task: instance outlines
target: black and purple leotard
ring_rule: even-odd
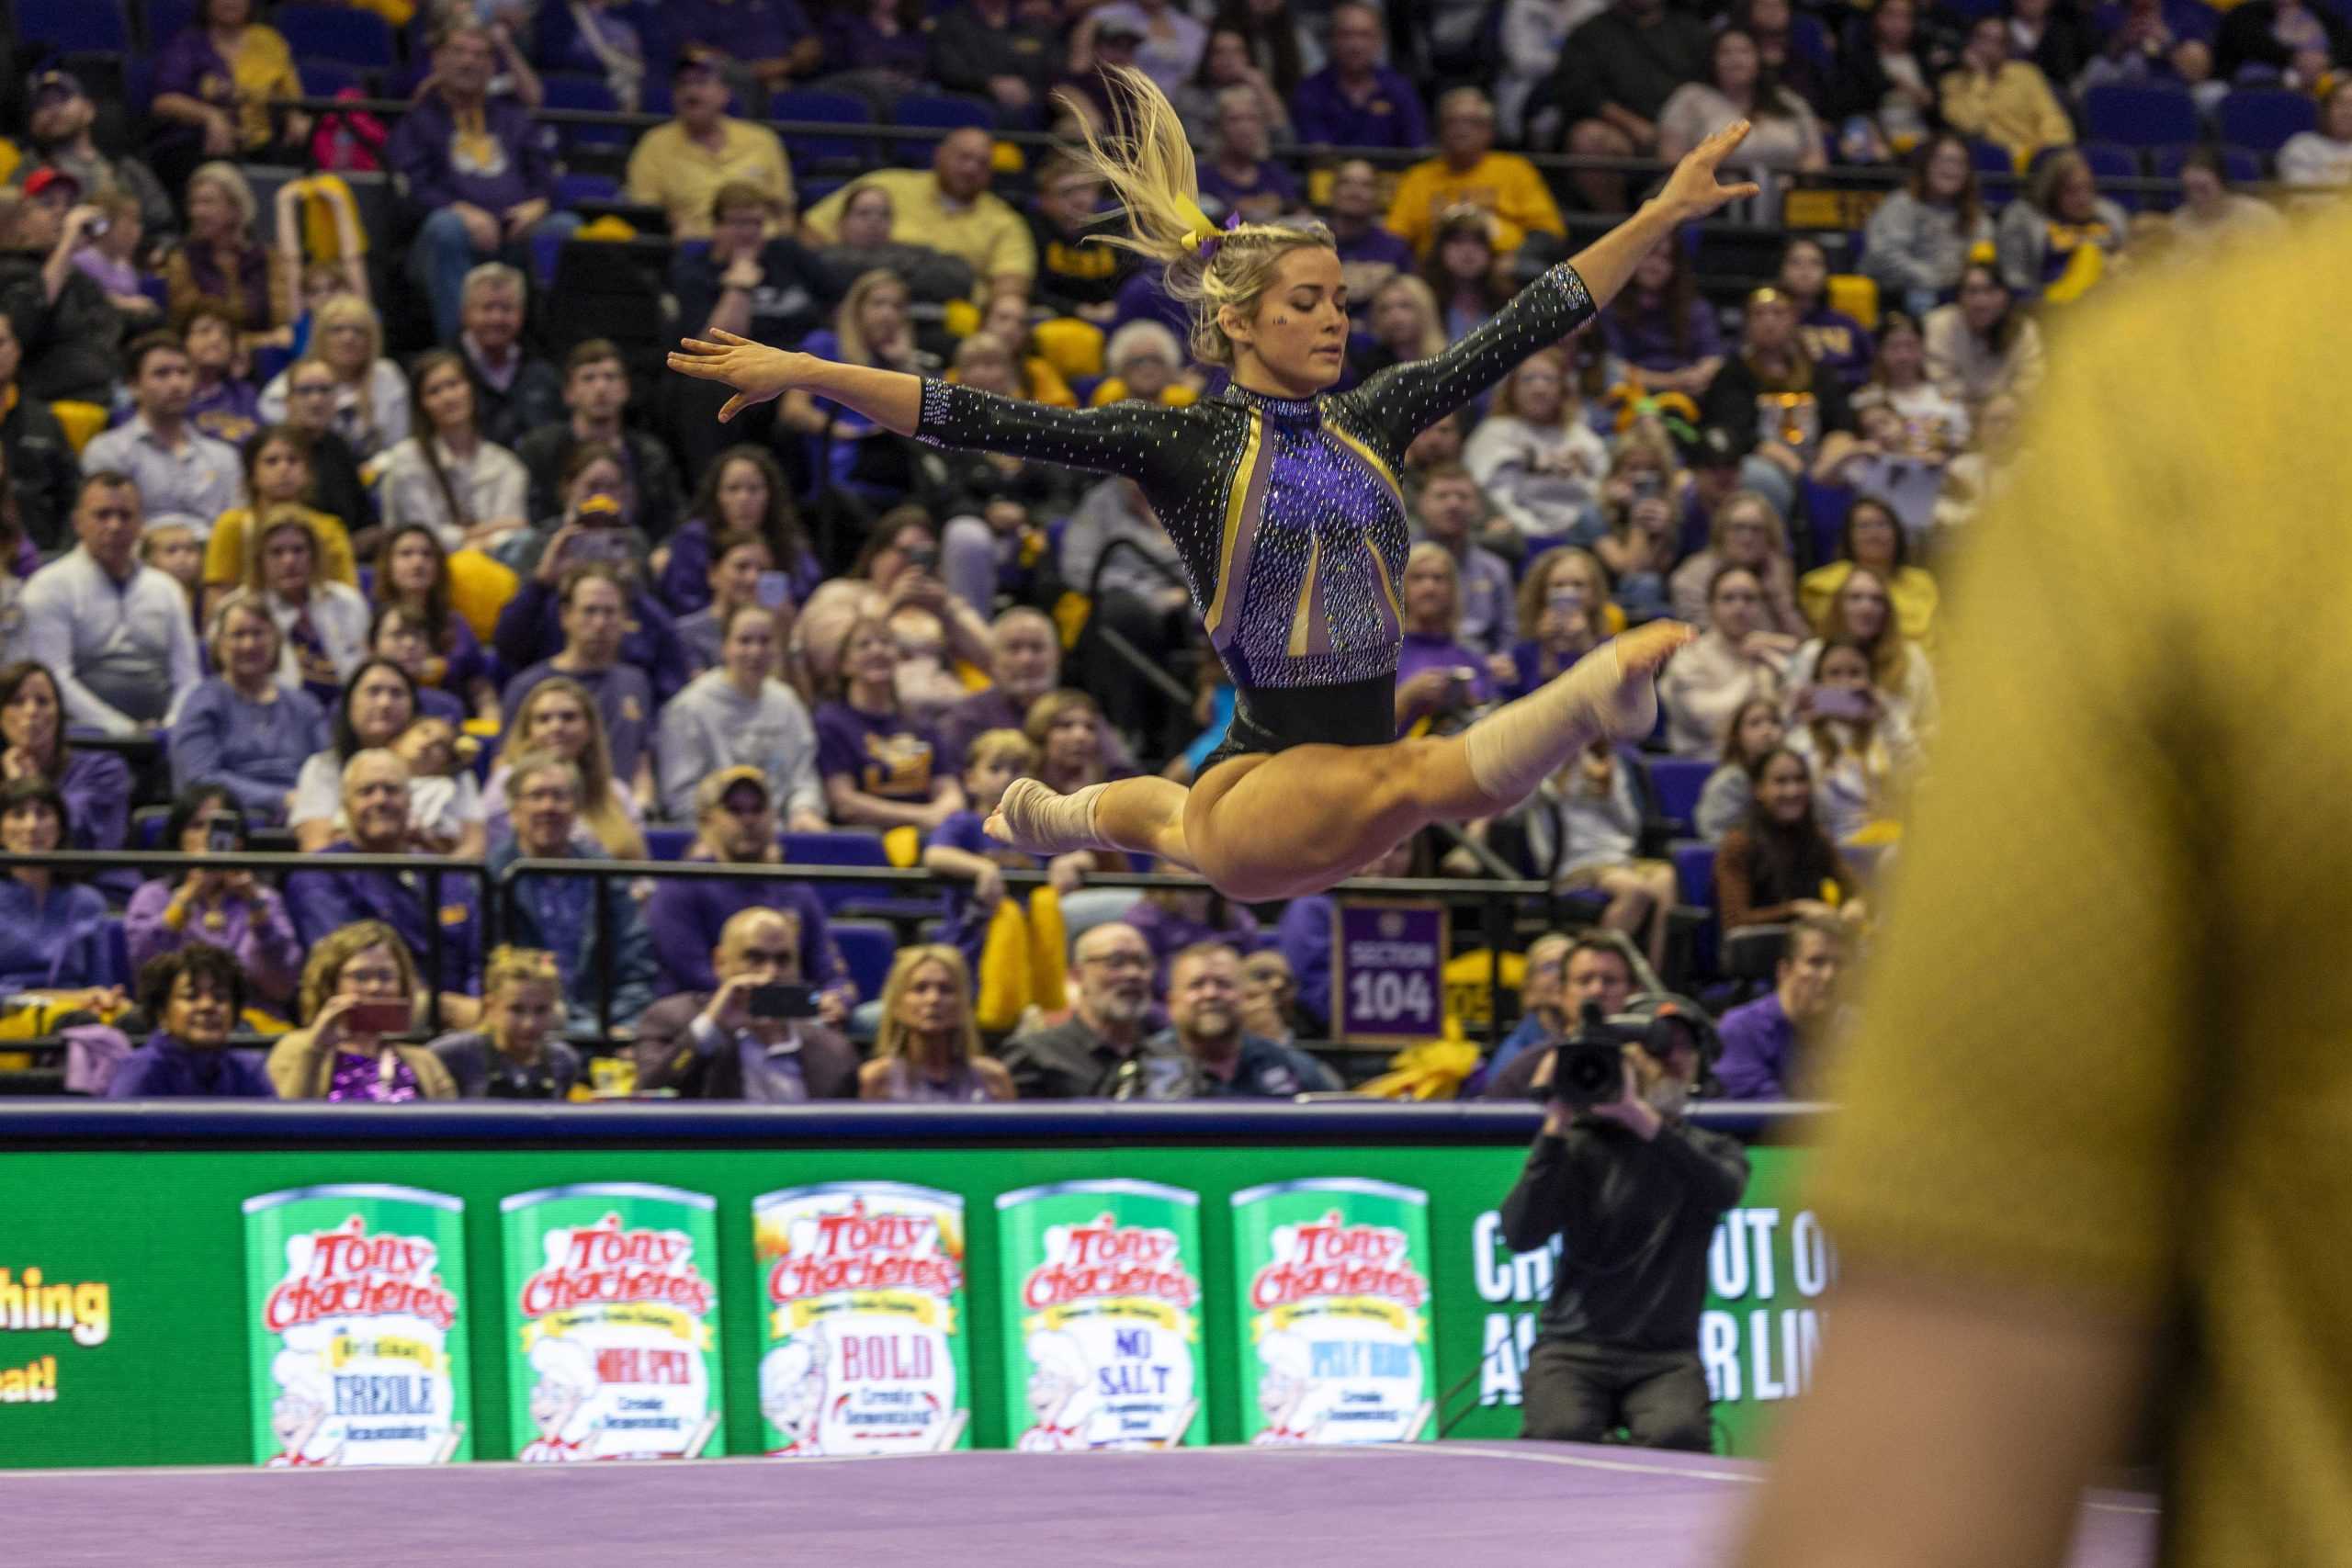
[[[1131,401],[1082,411],[1050,408],[932,379],[924,384],[917,437],[942,446],[979,449],[1129,477],[1138,484],[1185,562],[1193,602],[1238,693],[1232,733],[1211,761],[1312,742],[1377,745],[1395,739],[1394,695],[1402,620],[1397,591],[1409,545],[1407,507],[1396,476],[1412,439],[1540,349],[1557,343],[1594,313],[1583,280],[1564,262],[1545,272],[1486,322],[1437,356],[1388,367],[1349,392],[1292,401],[1233,388],[1185,410]]]

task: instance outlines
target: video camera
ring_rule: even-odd
[[[1581,1110],[1620,1100],[1624,1091],[1623,1049],[1635,1045],[1662,1066],[1678,1045],[1689,1043],[1700,1051],[1702,1078],[1720,1049],[1719,1040],[1704,1011],[1677,997],[1662,993],[1637,999],[1633,1011],[1604,1017],[1598,1003],[1586,1002],[1577,1032],[1555,1047],[1552,1081],[1533,1090],[1539,1103],[1555,1100]]]

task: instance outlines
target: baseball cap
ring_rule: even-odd
[[[681,56],[673,71],[673,81],[683,81],[692,77],[718,77],[721,73],[718,65],[708,59]]]
[[[1098,28],[1096,37],[1098,43],[1141,43],[1145,34],[1132,23],[1122,20],[1103,21]]]
[[[38,73],[30,79],[28,96],[36,107],[46,98],[86,96],[83,86],[75,76],[65,71],[53,69]]]
[[[697,787],[695,800],[697,817],[718,809],[730,790],[739,784],[749,784],[759,790],[763,803],[772,803],[773,797],[764,773],[757,768],[748,765],[736,765],[723,769],[706,777]]]
[[[81,183],[72,174],[56,165],[46,165],[33,172],[23,183],[22,189],[28,197],[38,198],[53,188],[63,186],[69,199],[78,199],[82,192]]]

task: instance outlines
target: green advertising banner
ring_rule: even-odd
[[[704,1194],[639,1183],[588,1183],[515,1194],[502,1201],[508,1325],[510,1436],[522,1461],[549,1462],[615,1459],[690,1458],[725,1453],[714,1198]]]
[[[1410,1442],[1430,1435],[1435,1397],[1427,1193],[1417,1189],[1353,1177],[1275,1182],[1234,1193],[1232,1202],[1242,1422],[1247,1441],[1259,1444]]]
[[[966,1326],[964,1203],[957,1194],[894,1181],[825,1183],[765,1193],[752,1201],[754,1247],[763,1282],[759,1391],[764,1451],[773,1456],[906,1454],[967,1447],[970,1406]]]
[[[273,1468],[434,1464],[471,1458],[470,1388],[462,1308],[466,1296],[463,1201],[456,1197],[396,1185],[350,1184],[300,1188],[255,1196],[243,1201],[254,1461]]]
[[[1024,1452],[1097,1449],[1161,1449],[1206,1443],[1204,1356],[1199,1307],[1202,1287],[1198,1194],[1142,1180],[1075,1180],[1007,1192],[997,1198],[1008,1429]]]
[[[797,1304],[832,1301],[850,1273],[775,1277],[779,1260],[816,1256],[797,1245],[763,1252],[760,1204],[779,1193],[844,1185],[872,1193],[876,1168],[957,1205],[966,1220],[927,1257],[956,1258],[963,1279],[945,1371],[934,1344],[926,1376],[954,1379],[954,1409],[971,1413],[958,1445],[1244,1441],[1267,1427],[1261,1357],[1243,1303],[1291,1215],[1233,1201],[1255,1189],[1344,1178],[1426,1192],[1427,1359],[1441,1404],[1422,1437],[1515,1437],[1525,1360],[1556,1265],[1549,1247],[1518,1255],[1501,1245],[1498,1210],[1527,1157],[1524,1144],[1103,1147],[1100,1143],[873,1147],[182,1147],[0,1152],[0,1466],[245,1463],[311,1449],[315,1432],[278,1442],[277,1358],[287,1337],[262,1332],[271,1290],[300,1278],[280,1241],[255,1242],[254,1195],[377,1183],[425,1188],[464,1206],[403,1215],[368,1207],[269,1221],[287,1235],[334,1231],[358,1213],[364,1237],[430,1238],[441,1289],[457,1300],[446,1336],[451,1458],[608,1452],[686,1451],[695,1428],[713,1427],[701,1453],[756,1454],[791,1444],[793,1402],[817,1394],[797,1356],[775,1361]],[[1805,1149],[1755,1145],[1748,1190],[1715,1235],[1700,1348],[1714,1391],[1717,1451],[1758,1454],[1778,1410],[1809,1385],[1836,1256],[1801,1194]],[[343,1393],[374,1409],[363,1427],[422,1425],[416,1388],[379,1383]],[[857,1386],[888,1389],[879,1374],[923,1373],[915,1347],[858,1340]],[[829,1334],[827,1389],[837,1394],[852,1375],[847,1342]],[[341,1268],[365,1256],[339,1242],[310,1268]],[[1358,1211],[1351,1199],[1341,1223],[1412,1229]],[[548,1192],[573,1194],[573,1206],[517,1213]],[[467,1283],[505,1291],[505,1306],[466,1295]],[[298,1393],[318,1393],[305,1366],[287,1364]],[[582,1188],[619,1174],[659,1187]],[[420,1376],[401,1356],[381,1376]]]

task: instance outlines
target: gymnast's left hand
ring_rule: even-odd
[[[725,382],[736,391],[718,415],[721,423],[730,422],[738,413],[773,400],[801,381],[809,355],[773,348],[720,329],[710,328],[708,339],[683,338],[681,349],[667,355],[668,367],[697,378]]]
[[[1718,183],[1717,168],[1747,136],[1750,122],[1738,118],[1702,141],[1678,163],[1658,199],[1677,215],[1677,221],[1689,221],[1707,216],[1728,203],[1759,195],[1760,187],[1754,182]]]

